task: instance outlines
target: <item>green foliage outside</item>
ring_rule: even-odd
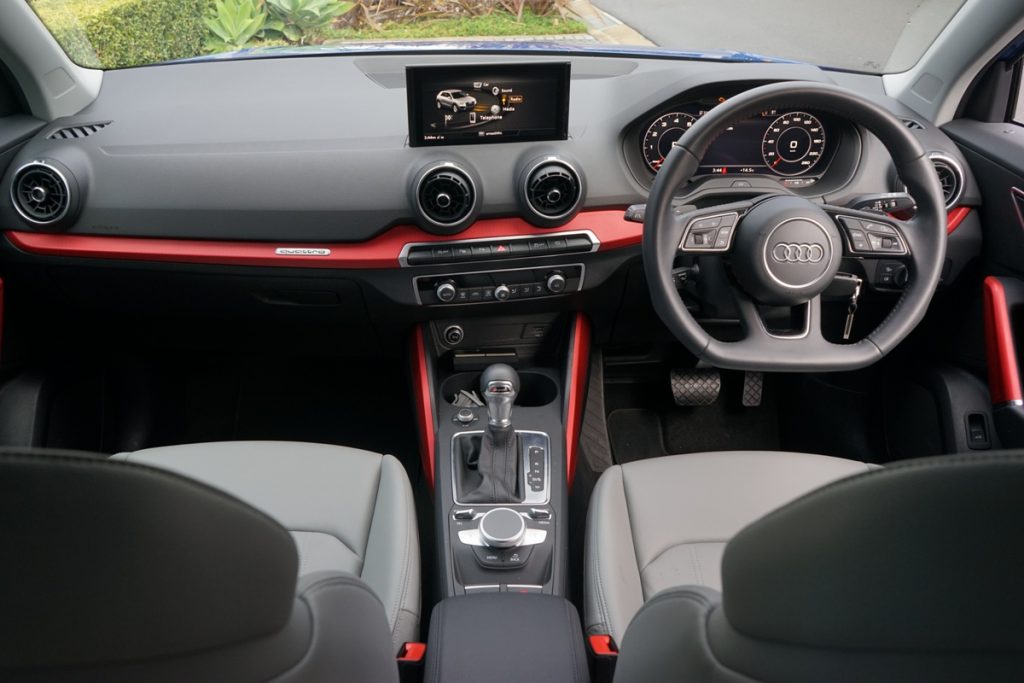
[[[203,15],[209,4],[209,0],[31,0],[31,4],[64,50],[77,64],[97,68],[120,68],[195,56],[203,53],[207,29],[203,22]]]
[[[334,40],[398,40],[473,37],[540,36],[574,34],[583,34],[587,32],[586,26],[576,19],[553,16],[539,16],[527,10],[522,13],[521,21],[517,21],[516,16],[506,12],[497,12],[481,16],[431,19],[417,22],[389,22],[381,25],[380,29],[342,27],[327,31],[327,37]]]
[[[73,61],[84,66],[96,68],[123,68],[258,46],[299,45],[348,40],[379,41],[462,37],[555,35],[586,32],[583,24],[556,11],[558,0],[458,0],[452,5],[450,0],[360,0],[354,3],[343,0],[29,0],[30,4]]]

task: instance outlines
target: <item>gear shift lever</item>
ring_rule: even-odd
[[[481,390],[488,409],[488,425],[480,444],[479,452],[467,454],[466,465],[471,465],[474,460],[480,479],[479,485],[462,497],[463,502],[492,504],[521,502],[519,492],[519,468],[520,456],[518,440],[511,419],[512,409],[520,387],[519,376],[513,368],[504,364],[496,364],[488,367],[481,376]]]
[[[520,386],[518,374],[511,366],[504,364],[495,364],[488,367],[481,376],[481,391],[487,406],[488,414],[488,424],[491,429],[506,429],[511,427],[511,415],[515,399],[518,394]]]

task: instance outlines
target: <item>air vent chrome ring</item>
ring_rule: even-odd
[[[952,157],[942,153],[934,152],[928,155],[939,177],[947,209],[952,209],[957,205],[964,191],[964,172],[960,163]],[[949,185],[943,177],[943,173],[948,173],[950,178]]]
[[[476,183],[471,173],[454,162],[443,162],[428,166],[418,174],[412,188],[412,199],[418,220],[423,228],[431,232],[441,234],[453,234],[459,232],[470,225],[478,213],[480,199]]]
[[[540,227],[556,227],[565,223],[577,214],[582,204],[585,189],[583,177],[573,164],[558,156],[546,156],[537,159],[526,166],[520,177],[519,199],[524,215],[529,222]]]
[[[53,163],[42,160],[35,160],[18,168],[13,175],[10,191],[12,205],[21,218],[34,225],[43,226],[51,226],[60,222],[68,216],[76,200],[75,191],[69,179],[69,174]]]

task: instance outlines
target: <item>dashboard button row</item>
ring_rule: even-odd
[[[570,236],[526,238],[467,243],[413,246],[408,251],[406,259],[408,265],[420,265],[461,262],[490,259],[518,258],[533,256],[588,252],[593,250],[594,243],[587,235],[568,235]]]

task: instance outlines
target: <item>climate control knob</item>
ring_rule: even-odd
[[[506,285],[502,284],[494,288],[494,296],[496,300],[501,301],[506,301],[510,298],[511,294],[510,288]]]
[[[549,274],[546,279],[546,287],[549,292],[555,294],[562,293],[565,289],[567,284],[566,279],[561,273],[555,272]]]
[[[455,300],[457,293],[455,285],[449,281],[438,284],[435,290],[435,294],[438,300],[444,303],[449,303]]]

